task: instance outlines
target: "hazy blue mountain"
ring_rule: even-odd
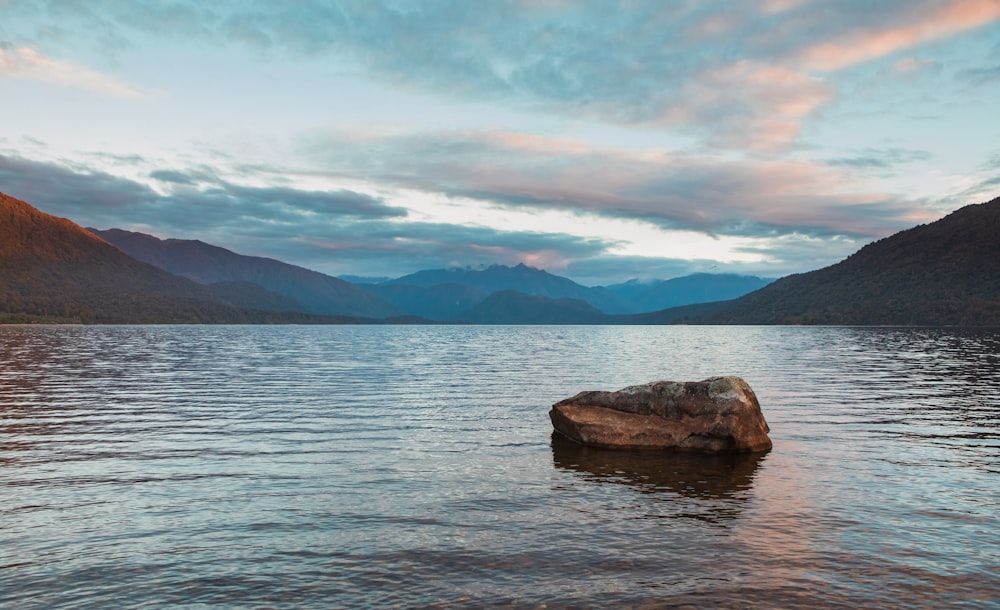
[[[606,323],[609,317],[585,301],[578,299],[560,298],[556,299],[534,295],[529,295],[511,290],[493,292],[480,303],[460,317],[461,322],[485,324],[593,324]]]
[[[1000,325],[1000,197],[987,203],[966,206],[933,223],[918,226],[867,245],[840,263],[816,271],[788,276],[732,302],[724,311],[705,317],[704,321],[714,323],[759,324],[932,325]]]
[[[353,284],[362,286],[383,284],[392,280],[394,278],[383,276],[363,276],[348,274],[342,274],[336,277]]]
[[[382,318],[403,313],[369,292],[344,280],[272,259],[241,255],[220,247],[194,240],[169,239],[163,240],[150,235],[117,229],[103,230],[90,229],[94,234],[111,243],[138,260],[154,265],[171,273],[205,284],[240,281],[254,283],[270,291],[296,300],[306,312],[330,315],[343,315]]]
[[[481,302],[488,296],[486,292],[470,286],[451,283],[439,284],[427,287],[389,283],[387,284],[364,285],[365,288],[399,310],[419,317],[440,321],[447,321],[457,318]]]
[[[554,299],[566,298],[583,300],[599,310],[608,313],[622,313],[630,311],[626,302],[605,288],[601,287],[585,287],[567,278],[554,275],[546,271],[520,264],[513,267],[502,265],[495,265],[482,269],[460,268],[426,270],[391,280],[387,285],[408,285],[422,287],[429,287],[445,284],[459,284],[472,287],[489,294],[500,291],[513,290],[526,295],[548,297]]]
[[[629,313],[645,313],[685,305],[734,299],[765,286],[774,280],[745,275],[697,273],[690,275],[666,280],[646,281],[631,280],[625,283],[606,286],[608,290],[617,295],[629,305]]]
[[[689,304],[646,313],[607,316],[601,323],[619,325],[659,325],[682,324],[704,324],[707,318],[717,313],[729,310],[733,306],[734,300]]]

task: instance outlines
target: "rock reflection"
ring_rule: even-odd
[[[745,499],[752,487],[755,473],[766,454],[703,454],[676,452],[640,452],[607,450],[581,446],[554,432],[551,441],[554,465],[558,468],[573,471],[592,481],[617,483],[629,486],[641,493],[652,494],[668,492],[691,498],[714,500],[732,500],[738,503]]]

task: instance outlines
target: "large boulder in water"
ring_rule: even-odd
[[[642,385],[631,386],[617,391],[585,391],[554,404],[549,414],[555,430],[571,440],[587,446],[620,449],[665,449],[714,453],[721,452],[752,452],[770,449],[772,444],[768,436],[769,428],[763,417],[757,398],[747,383],[738,376],[711,377],[699,382],[658,381]]]

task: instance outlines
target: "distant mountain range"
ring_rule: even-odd
[[[605,287],[628,305],[628,309],[620,313],[641,313],[694,304],[734,299],[768,285],[773,279],[731,274],[696,273],[691,275],[666,280],[644,281],[635,280]]]
[[[604,314],[635,314],[660,310],[676,306],[735,298],[768,284],[773,280],[729,274],[697,274],[675,279],[644,282],[635,280],[610,286],[586,287],[566,278],[521,264],[516,266],[495,265],[480,269],[462,268],[427,270],[378,283],[358,283],[398,309],[436,320],[468,320],[481,317],[483,309],[473,310],[490,295],[500,292],[515,291],[527,296],[561,300],[567,299],[581,301]],[[569,308],[566,314],[575,318],[581,313]]]
[[[584,301],[605,313],[623,313],[629,310],[628,303],[603,287],[585,287],[569,279],[551,274],[546,271],[520,264],[516,266],[493,265],[482,270],[455,268],[422,271],[390,281],[387,285],[403,285],[427,288],[449,284],[457,284],[480,290],[484,296],[497,292],[513,290],[529,296],[536,296],[554,299],[576,299]]]
[[[0,193],[0,322],[156,322],[181,323],[252,322],[352,323],[381,321],[407,323],[428,322],[515,324],[887,324],[1000,325],[1000,199],[961,209],[936,222],[916,227],[868,245],[838,265],[773,281],[750,276],[702,274],[651,282],[632,281],[604,287],[586,287],[560,276],[526,266],[430,270],[376,283],[350,282],[276,260],[242,255],[200,241],[169,239],[120,230],[85,230],[72,222],[40,212],[27,203]]]
[[[294,301],[297,309],[308,313],[383,318],[404,313],[371,293],[341,279],[271,259],[237,254],[226,249],[195,240],[161,239],[150,235],[116,229],[104,230],[88,229],[93,233],[114,245],[135,259],[202,284],[238,281],[249,282]]]
[[[607,324],[615,317],[605,314],[582,299],[560,298],[553,298],[527,294],[511,290],[501,290],[493,293],[476,306],[462,315],[459,321],[476,324]]]
[[[350,282],[272,259],[241,255],[197,240],[161,239],[150,235],[116,229],[104,230],[88,229],[136,259],[197,282],[209,284],[224,281],[250,282],[295,302],[298,310],[310,313],[384,318],[390,316],[411,316],[429,321],[471,323],[548,323],[562,319],[564,323],[601,323],[605,314],[629,314],[661,309],[673,305],[723,299],[743,294],[770,281],[748,276],[702,274],[652,283],[630,282],[611,287],[586,287],[564,277],[523,265],[512,266],[496,265],[481,269],[461,268],[427,270],[378,283]],[[573,301],[583,302],[593,311],[585,313]]]
[[[455,320],[478,305],[488,297],[490,293],[471,286],[455,283],[448,283],[425,287],[394,283],[362,285],[362,287],[382,299],[393,307],[413,315],[436,321],[446,321]]]

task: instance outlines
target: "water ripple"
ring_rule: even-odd
[[[996,607],[1000,586],[1000,331],[956,329],[714,327],[199,327],[34,327],[0,326],[0,608],[187,607],[717,607],[721,608]],[[583,389],[612,389],[656,379],[699,379],[718,374],[741,374],[760,397],[776,447],[765,455],[718,457],[621,453],[580,448],[550,433],[548,405]]]

